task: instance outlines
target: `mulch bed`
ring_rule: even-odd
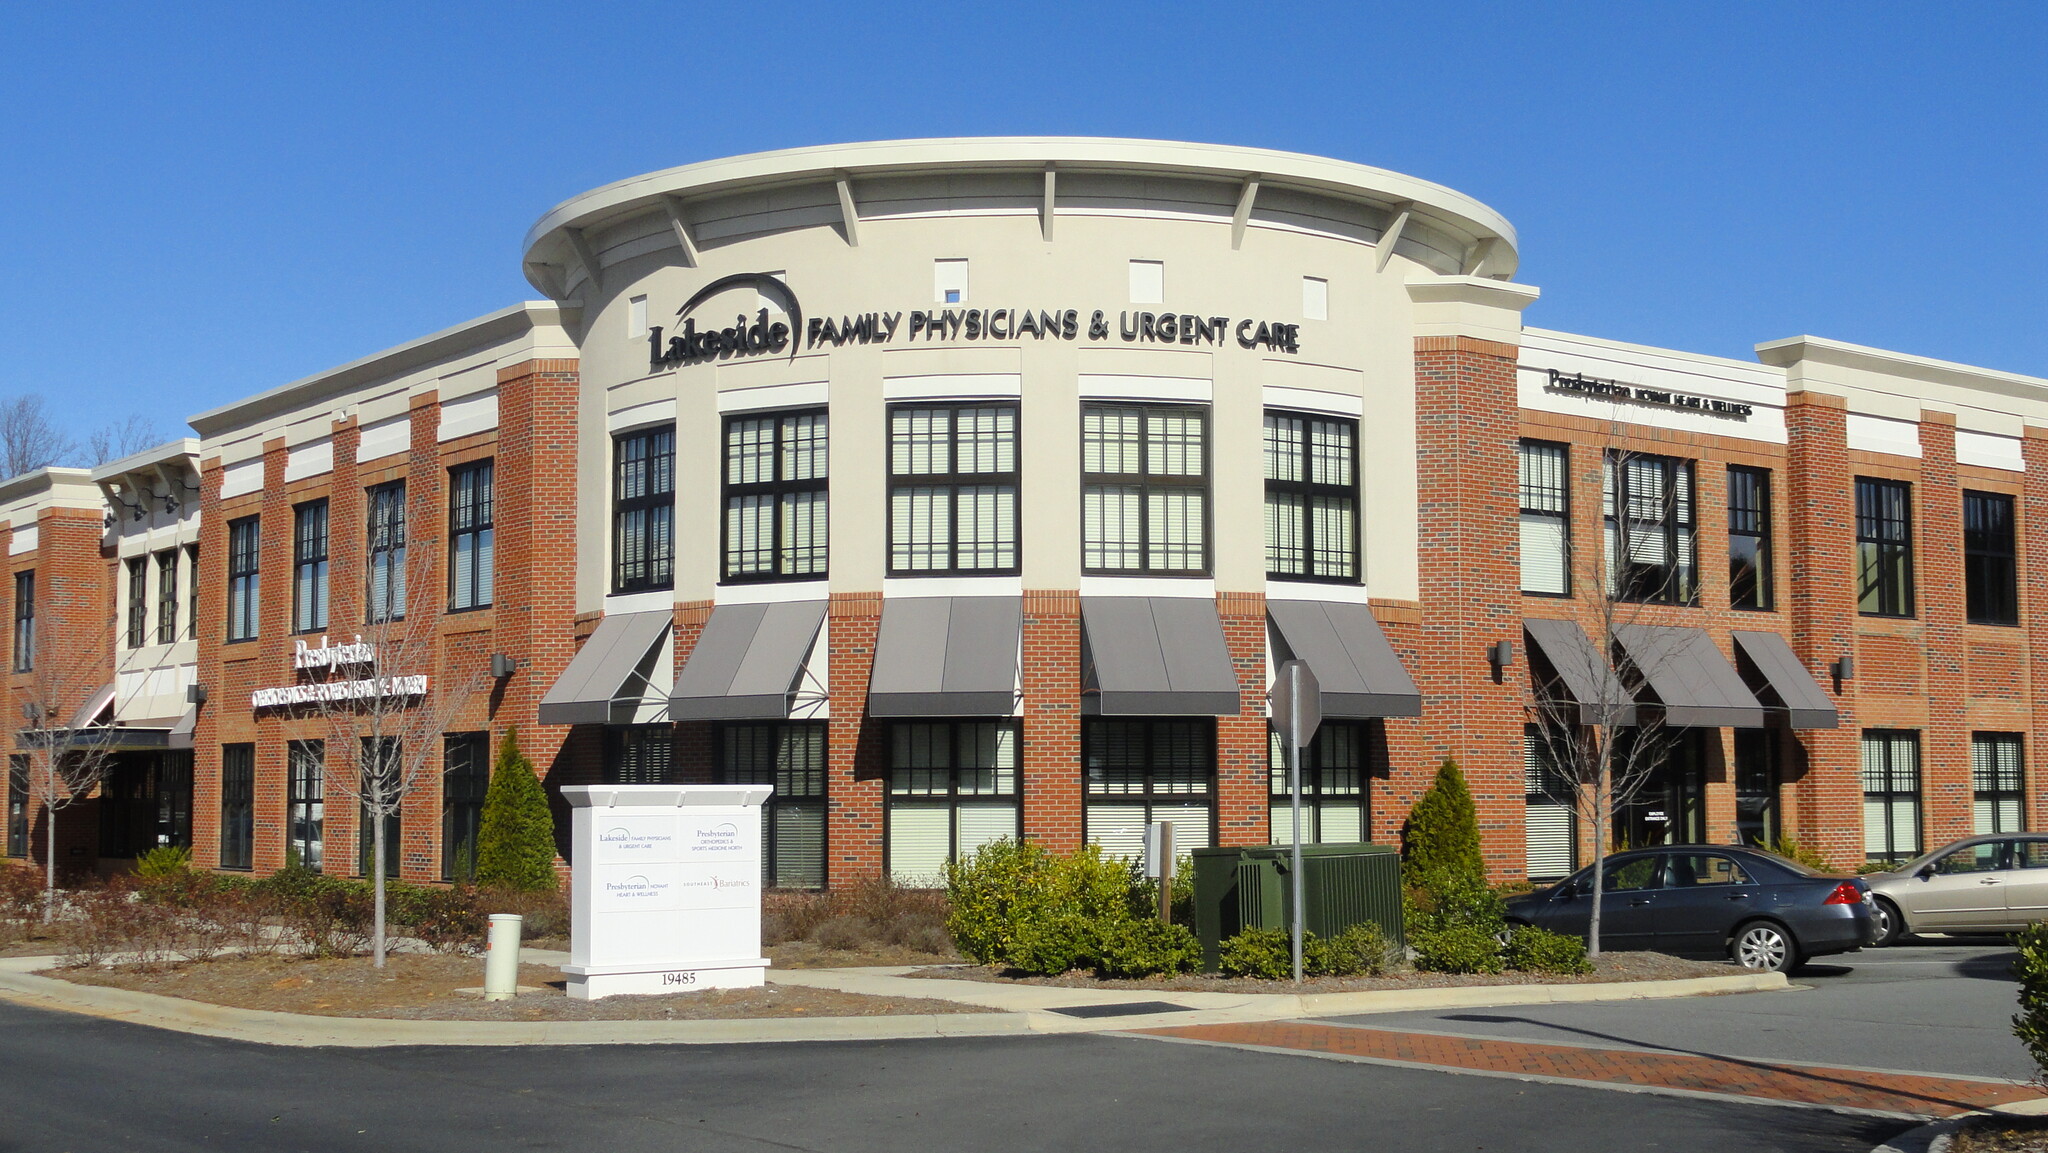
[[[271,956],[232,958],[146,970],[133,967],[54,969],[45,974],[82,984],[113,987],[233,1007],[327,1016],[463,1021],[688,1020],[972,1013],[986,1010],[949,1001],[871,996],[774,983],[758,989],[712,990],[656,996],[621,996],[586,1002],[566,997],[562,972],[551,966],[522,965],[518,983],[540,989],[509,1001],[488,1002],[454,993],[483,984],[483,960],[476,957],[394,954],[380,973],[367,958],[323,959]]]
[[[1527,984],[1575,984],[1727,976],[1742,972],[1729,964],[1689,960],[1651,952],[1609,952],[1594,961],[1595,972],[1581,976],[1514,972],[1498,974],[1451,974],[1405,970],[1380,977],[1327,977],[1306,979],[1298,990],[1291,980],[1276,981],[1201,975],[1187,975],[1136,980],[1098,979],[1089,971],[1077,970],[1055,977],[1026,976],[1003,968],[966,965],[926,968],[909,975],[917,977],[1041,985],[1074,988],[1227,993],[1322,993]]]
[[[2027,1118],[2023,1119],[1986,1117],[1972,1120],[1954,1135],[1949,1153],[2048,1153],[2048,1118]]]

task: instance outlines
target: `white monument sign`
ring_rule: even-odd
[[[568,996],[582,999],[763,985],[768,961],[761,953],[762,805],[773,789],[766,785],[603,785],[563,787],[562,793],[572,807],[573,862],[571,963],[565,966]]]

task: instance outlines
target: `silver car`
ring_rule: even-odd
[[[1866,875],[1873,894],[1876,924],[1874,944],[1886,945],[1910,933],[2005,933],[2048,918],[2048,834],[2005,833],[1977,836],[1950,843],[1890,871]]]

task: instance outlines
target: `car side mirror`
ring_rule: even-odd
[[[1915,875],[1920,878],[1924,879],[1932,877],[1937,871],[1934,863],[1929,863],[1922,866],[1916,871]]]

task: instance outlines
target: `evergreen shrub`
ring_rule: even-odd
[[[1112,978],[1143,978],[1158,975],[1174,975],[1195,971],[1203,960],[1200,943],[1186,926],[1145,919],[1135,919],[1104,934],[1099,946],[1098,971],[1101,976]]]
[[[1475,804],[1461,770],[1454,760],[1448,758],[1441,764],[1435,779],[1415,805],[1404,828],[1404,865],[1418,873],[1467,875],[1483,881],[1485,873]]]
[[[1462,924],[1409,932],[1409,941],[1415,952],[1415,965],[1419,970],[1457,974],[1488,974],[1502,972],[1506,965],[1498,932],[1478,925]]]
[[[508,729],[499,747],[482,811],[477,843],[475,874],[478,886],[533,892],[554,890],[560,886],[554,868],[555,853],[554,824],[545,793],[529,759],[519,750],[516,727]]]
[[[1251,926],[1220,943],[1220,969],[1224,976],[1265,979],[1286,979],[1292,977],[1292,952],[1289,932],[1281,930]],[[1306,972],[1306,958],[1309,951],[1305,934],[1304,948]]]

